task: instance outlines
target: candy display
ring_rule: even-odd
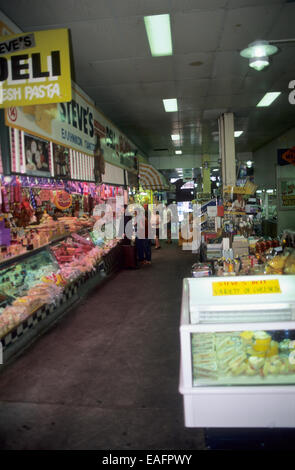
[[[288,338],[282,339],[282,335],[288,334],[284,331],[269,332],[265,331],[241,331],[243,332],[213,333],[194,333],[191,340],[192,344],[193,374],[194,385],[243,384],[249,384],[249,377],[252,377],[251,384],[272,383],[287,383],[291,383],[290,378],[295,381],[295,341]]]

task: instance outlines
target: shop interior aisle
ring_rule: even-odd
[[[153,265],[136,270],[126,270],[119,273],[105,285],[88,295],[53,328],[30,347],[24,354],[0,373],[0,449],[148,449],[205,449],[203,430],[184,429],[182,398],[178,393],[179,373],[179,325],[182,279],[188,276],[194,259],[192,253],[180,251],[176,244],[164,245],[161,250],[153,251]]]

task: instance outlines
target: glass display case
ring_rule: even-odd
[[[39,283],[43,276],[49,275],[53,272],[57,272],[59,268],[57,263],[48,249],[46,248],[34,254],[28,254],[22,258],[20,257],[19,261],[10,264],[6,262],[3,268],[0,267],[0,293],[10,297],[14,299],[23,296],[30,288]]]
[[[295,427],[295,275],[290,275],[267,276],[243,276],[230,280],[215,278],[184,279],[180,331],[181,351],[180,391],[183,395],[184,403],[185,425],[189,427]]]

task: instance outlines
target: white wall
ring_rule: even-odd
[[[284,178],[286,177],[295,178],[295,165],[279,166],[277,164],[277,149],[290,148],[295,145],[295,127],[284,133],[284,134],[270,142],[255,152],[254,153],[254,176],[255,182],[260,189],[277,188],[277,177]],[[278,235],[285,229],[290,229],[295,230],[295,210],[280,210],[278,204]]]
[[[254,176],[255,182],[260,189],[265,189],[272,188],[276,187],[276,177],[277,155],[277,150],[284,148],[292,148],[295,144],[295,128],[292,129],[267,144],[258,150],[253,153],[254,159]],[[288,168],[294,167],[289,171],[295,170],[295,166],[289,164]]]

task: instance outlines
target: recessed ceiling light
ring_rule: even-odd
[[[177,155],[181,155],[182,154],[182,150],[176,150],[175,153]]]
[[[234,133],[234,137],[238,137],[243,134],[243,131],[235,131]]]
[[[144,16],[144,20],[145,26],[151,51],[153,57],[165,56],[169,56],[173,54],[172,46],[172,42],[170,20],[170,14],[163,14],[161,15]]]
[[[168,112],[173,112],[178,111],[177,99],[175,98],[171,99],[164,99],[162,100],[164,105],[165,111]]]
[[[264,95],[264,96],[256,106],[259,107],[265,107],[270,106],[273,102],[281,93],[282,92],[269,92]]]
[[[178,134],[172,134],[171,137],[172,140],[175,141],[180,140],[180,135]]]

